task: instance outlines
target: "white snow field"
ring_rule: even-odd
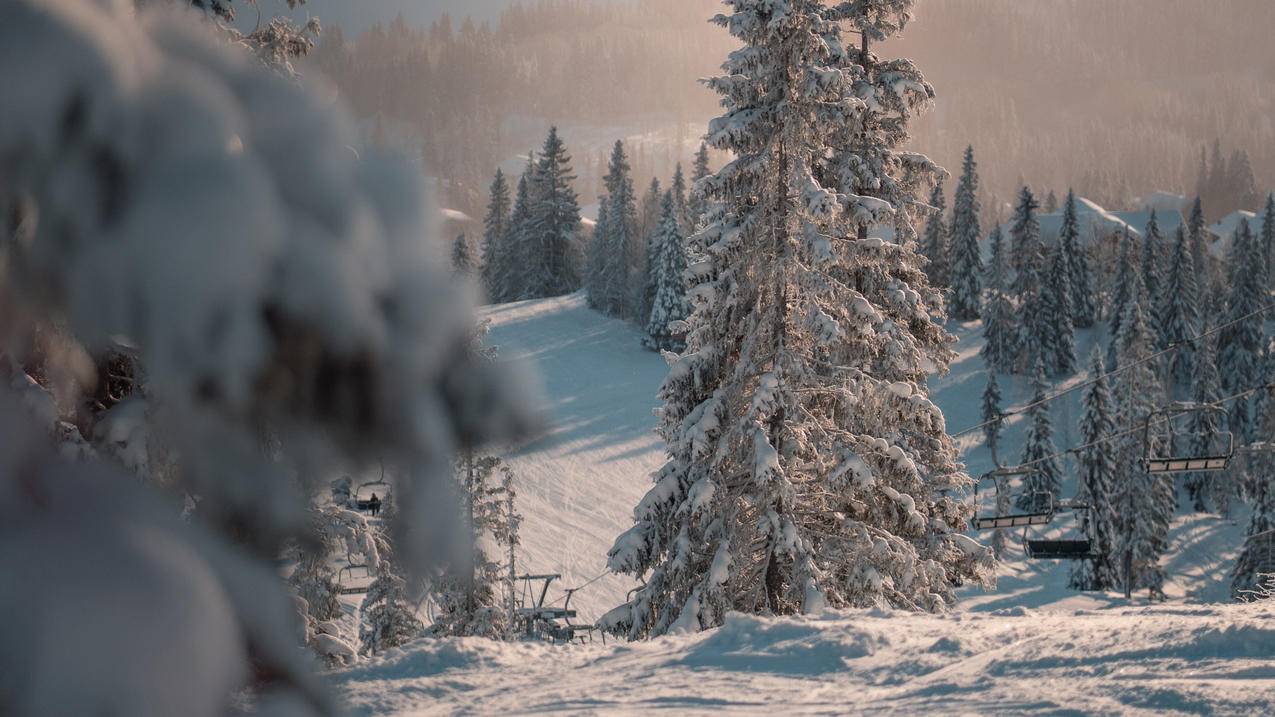
[[[677,714],[757,713],[1122,714],[1275,714],[1275,604],[1229,604],[1229,571],[1248,516],[1189,515],[1176,520],[1167,564],[1169,602],[1148,606],[1144,597],[1068,591],[1068,563],[1026,562],[1018,552],[1003,564],[995,591],[965,588],[956,611],[940,617],[879,610],[837,612],[807,618],[767,619],[736,615],[719,630],[642,642],[560,646],[465,639],[419,641],[333,675],[353,714],[633,713],[654,710]],[[637,328],[592,312],[578,295],[489,307],[483,313],[492,323],[488,341],[505,357],[529,360],[540,373],[554,425],[544,437],[511,453],[524,519],[518,571],[563,573],[548,598],[561,604],[562,588],[584,585],[604,571],[606,553],[614,537],[630,525],[631,511],[662,461],[662,444],[653,433],[655,392],[667,368],[661,358],[640,348]],[[952,372],[931,385],[953,431],[976,424],[985,380],[978,323],[951,326],[960,339]],[[608,574],[583,588],[571,601],[585,623],[623,601],[633,581]],[[1075,445],[1080,391],[1054,405],[1055,439],[1059,448]],[[992,465],[979,433],[961,439],[969,469],[976,475]],[[1026,379],[1001,377],[1006,409],[1029,398]],[[1019,417],[1003,438],[1002,461],[1017,459],[1023,426]],[[1078,355],[1084,365],[1094,336],[1078,336]],[[1063,518],[1047,532],[1062,535],[1075,529]]]

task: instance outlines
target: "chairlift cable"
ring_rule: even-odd
[[[1076,391],[1092,385],[1103,379],[1116,376],[1137,366],[1153,361],[1186,345],[1191,345],[1207,337],[1275,308],[1274,302],[1245,315],[1211,329],[1196,336],[1173,343],[1160,351],[1140,360],[1131,362],[1112,371],[1105,372],[1100,376],[1091,378],[1021,407],[1001,412],[998,417],[951,434],[952,437],[957,437],[977,431],[1012,416],[1018,415],[1038,406],[1051,402]]]
[[[1147,420],[1140,422],[1132,428],[1095,440],[1085,444],[1061,451],[1030,461],[1013,466],[1014,469],[1021,469],[1030,467],[1040,463],[1078,453],[1083,450],[1112,441],[1125,436],[1145,430],[1151,425],[1159,425],[1170,422],[1173,417],[1168,417],[1151,423]],[[1275,382],[1264,384],[1208,404],[1198,404],[1203,408],[1220,408],[1233,401],[1241,399],[1263,390],[1275,389]]]

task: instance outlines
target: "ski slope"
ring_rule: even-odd
[[[962,588],[958,610],[944,617],[864,610],[803,619],[764,619],[736,616],[720,631],[633,644],[564,647],[476,640],[422,641],[339,674],[339,683],[356,714],[410,713],[625,712],[654,709],[678,713],[761,712],[780,704],[799,712],[886,711],[1218,714],[1275,714],[1275,606],[1229,605],[1229,574],[1248,516],[1183,515],[1176,520],[1167,557],[1169,603],[1146,607],[1144,596],[1080,593],[1067,589],[1069,564],[1023,560],[1014,536],[995,589]],[[654,435],[656,392],[667,368],[661,357],[641,349],[636,327],[592,312],[580,294],[485,308],[491,327],[488,340],[505,359],[529,362],[540,376],[553,426],[535,441],[510,449],[523,521],[518,571],[562,573],[548,595],[561,605],[563,587],[585,586],[571,601],[585,622],[622,602],[633,581],[605,573],[605,555],[614,537],[631,525],[631,511],[663,459],[662,442]],[[959,339],[951,373],[931,380],[931,391],[954,431],[979,423],[980,397],[986,383],[978,322],[950,327]],[[1076,446],[1081,391],[1052,405],[1056,445]],[[977,432],[959,439],[969,471],[976,475],[992,467],[991,457]],[[1020,453],[1026,417],[1011,418],[1002,440],[1001,460],[1011,464]],[[1027,379],[1001,376],[1005,409],[1023,404],[1031,398]],[[1098,336],[1082,331],[1077,342],[1082,366]],[[1041,534],[1064,536],[1076,529],[1063,517]],[[1084,381],[1083,373],[1054,388]]]

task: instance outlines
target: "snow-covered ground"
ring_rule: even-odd
[[[792,711],[826,713],[867,711],[965,713],[1275,714],[1275,606],[1228,604],[1228,576],[1247,516],[1186,515],[1176,520],[1167,557],[1169,602],[1149,607],[1140,595],[1130,604],[1117,594],[1080,594],[1067,589],[1068,563],[1028,562],[1014,555],[1003,564],[996,590],[964,589],[958,611],[943,617],[874,611],[835,613],[808,619],[765,619],[737,616],[716,632],[646,642],[564,647],[476,640],[423,641],[337,674],[338,685],[356,714],[430,713],[629,712],[654,709],[677,713]],[[506,357],[530,360],[541,375],[554,424],[550,433],[512,453],[524,521],[519,571],[563,573],[549,595],[561,605],[562,588],[589,584],[571,600],[586,622],[623,601],[632,581],[604,574],[605,554],[662,461],[662,444],[653,433],[655,392],[667,368],[661,358],[639,348],[636,328],[590,311],[580,295],[486,308],[492,327],[489,340]],[[934,380],[931,388],[953,431],[979,423],[979,396],[986,383],[978,325],[954,325],[959,356],[949,375]],[[1075,445],[1080,391],[1053,406],[1057,447]],[[991,457],[976,433],[961,439],[969,471],[975,475],[991,467]],[[1027,380],[1001,377],[1006,409],[1028,400]],[[1024,422],[1012,419],[1002,444],[1002,461],[1018,457]],[[1082,365],[1096,336],[1082,332],[1077,344]],[[1045,533],[1063,535],[1075,529],[1062,519]]]

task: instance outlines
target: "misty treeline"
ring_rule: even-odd
[[[1270,27],[1275,27],[1275,4],[1264,0],[1201,2],[1194,0],[1060,0],[1040,3],[1009,0],[928,0],[917,5],[917,19],[885,53],[910,56],[924,68],[938,95],[936,111],[917,122],[913,143],[950,170],[960,165],[961,153],[970,142],[981,150],[984,187],[997,200],[988,206],[1012,202],[1020,184],[1063,192],[1067,186],[1109,208],[1129,207],[1135,197],[1157,189],[1195,194],[1201,151],[1218,139],[1227,161],[1236,149],[1247,150],[1261,191],[1275,176],[1275,127],[1271,120],[1275,89],[1268,80],[1275,68],[1275,46],[1269,40]],[[1226,203],[1208,201],[1205,210],[1215,220]]]
[[[440,189],[444,202],[475,214],[481,209],[492,169],[502,161],[538,145],[549,123],[621,124],[642,129],[704,121],[715,112],[716,100],[694,80],[711,74],[734,43],[726,33],[709,30],[706,20],[717,10],[715,0],[632,0],[602,4],[580,0],[542,0],[511,5],[495,24],[445,16],[428,28],[411,28],[400,18],[386,26],[378,25],[357,37],[348,37],[339,26],[328,26],[310,64],[335,83],[346,101],[373,126],[374,139],[419,145],[421,156],[432,173],[444,180]],[[605,156],[581,156],[577,163],[584,195],[593,197],[605,168]],[[672,173],[671,161],[690,157],[647,159],[634,155],[637,180]],[[700,130],[686,130],[685,147],[694,152]]]
[[[1067,186],[1109,208],[1129,207],[1137,196],[1159,189],[1194,195],[1201,154],[1218,139],[1227,162],[1236,150],[1247,150],[1260,195],[1275,176],[1275,87],[1265,80],[1275,69],[1275,48],[1265,35],[1275,23],[1275,3],[1253,0],[1201,3],[1194,0],[1066,0],[1046,3],[1003,0],[929,0],[917,6],[916,19],[883,52],[915,58],[937,90],[936,112],[918,121],[912,145],[951,170],[960,166],[961,152],[972,142],[982,154],[984,206],[992,213],[1012,202],[1022,184],[1063,194]],[[311,64],[330,77],[362,118],[408,134],[433,174],[443,178],[444,200],[475,215],[481,210],[490,173],[497,164],[538,144],[550,123],[636,126],[651,129],[677,122],[689,134],[679,153],[633,146],[634,179],[641,187],[651,176],[665,176],[699,144],[692,132],[717,111],[715,98],[696,80],[713,74],[734,40],[706,20],[722,8],[716,0],[546,0],[513,4],[494,25],[447,17],[430,28],[413,28],[400,21],[349,38],[337,26],[327,28]],[[601,157],[577,153],[581,194],[590,198],[606,169]],[[1207,201],[1209,218],[1220,217],[1227,202]]]

